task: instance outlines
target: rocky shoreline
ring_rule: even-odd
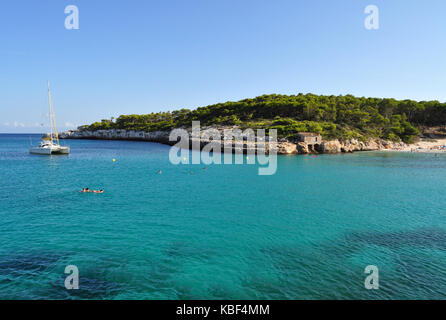
[[[409,146],[402,142],[397,143],[381,139],[371,139],[365,142],[354,139],[343,141],[335,140],[323,141],[313,147],[304,142],[299,142],[289,141],[285,139],[279,139],[276,144],[277,154],[310,154],[317,153],[327,154],[346,153],[358,151],[398,150]],[[162,131],[150,132],[127,130],[113,129],[109,130],[88,131],[84,130],[72,130],[58,134],[60,139],[81,139],[112,140],[144,141],[172,145],[178,142],[169,140],[170,131]],[[267,141],[261,143],[244,141],[243,143],[235,141],[231,143],[225,143],[222,141],[217,141],[222,150],[229,147],[235,153],[253,151],[261,151],[269,154],[270,143]],[[211,141],[211,140],[201,138],[199,144],[201,149]],[[222,134],[224,129],[218,129]],[[188,147],[193,148],[193,143]]]

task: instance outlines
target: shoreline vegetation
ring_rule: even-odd
[[[333,153],[382,150],[416,152],[446,152],[446,104],[435,101],[420,101],[357,97],[351,95],[341,96],[327,96],[310,94],[284,95],[271,94],[234,102],[226,102],[198,108],[194,110],[182,109],[170,112],[162,112],[143,115],[122,115],[117,118],[105,119],[90,125],[81,126],[76,130],[60,133],[62,139],[94,139],[137,140],[155,142],[172,145],[176,143],[168,140],[170,131],[176,128],[190,129],[192,121],[200,121],[203,129],[213,128],[218,130],[223,134],[224,129],[276,129],[278,134],[277,154]],[[301,132],[309,132],[321,135],[323,142],[310,146],[298,138]],[[234,152],[260,148],[257,144],[244,142],[241,148],[235,140],[231,147]],[[200,149],[210,141],[202,140]],[[267,141],[265,148],[269,151]],[[221,147],[226,146],[220,141]]]

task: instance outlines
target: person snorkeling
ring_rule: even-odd
[[[103,189],[97,190],[91,190],[88,188],[84,188],[79,192],[84,193],[104,193],[104,190]]]

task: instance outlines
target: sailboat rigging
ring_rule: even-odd
[[[48,91],[49,109],[50,131],[49,137],[43,137],[39,145],[30,149],[30,153],[35,154],[49,155],[56,154],[69,154],[70,148],[66,146],[62,146],[60,145],[55,116],[54,108],[51,95],[49,80],[48,83]]]

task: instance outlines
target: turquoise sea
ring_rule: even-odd
[[[73,150],[69,156],[41,156],[28,154],[30,139],[37,144],[40,135],[0,135],[0,299],[446,299],[446,155],[363,152],[351,154],[311,156],[279,156],[277,173],[272,176],[258,176],[256,165],[212,165],[203,171],[204,165],[171,165],[168,159],[169,146],[142,142],[73,140],[63,141]],[[76,265],[79,270],[79,290],[67,290],[64,286],[66,265]],[[379,269],[379,290],[365,290],[366,265],[376,265]],[[84,187],[106,190],[104,194],[83,194],[77,191]]]

